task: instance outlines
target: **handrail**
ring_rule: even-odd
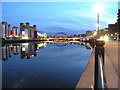
[[[94,79],[94,86],[95,90],[101,89],[104,90],[106,89],[106,83],[104,73],[104,46],[105,42],[103,41],[96,41],[95,54],[95,69],[94,76],[95,74]]]
[[[104,84],[105,86],[105,83],[104,70],[102,69],[104,69],[103,65],[103,61],[101,56],[98,56],[98,88],[103,88],[101,89],[105,88]]]

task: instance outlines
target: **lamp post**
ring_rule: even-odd
[[[99,32],[100,24],[99,20],[100,22],[99,17],[100,17],[100,13],[102,10],[102,6],[100,4],[96,4],[94,8],[96,13],[97,13],[97,22],[96,27],[97,35],[101,34]]]
[[[99,36],[99,25],[100,27],[99,22],[99,12],[97,12],[97,31]]]

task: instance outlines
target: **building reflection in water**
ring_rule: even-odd
[[[15,45],[14,45],[11,47],[8,48],[12,50],[10,51],[12,51],[14,55],[18,55],[19,54],[18,50],[19,46]]]
[[[28,43],[23,43],[21,46],[21,52],[20,50],[21,54],[21,59],[30,59],[31,56],[37,56],[37,50],[38,52],[37,44],[35,42],[34,44]]]
[[[63,46],[66,46],[68,44],[75,44],[82,45],[86,47],[86,49],[92,49],[92,48],[89,43],[77,42],[66,42],[63,44],[56,42],[58,43],[54,42],[42,42],[38,43],[23,43],[15,45],[13,44],[7,44],[2,46],[2,60],[5,61],[12,57],[12,56],[20,54],[21,59],[29,59],[34,56],[37,56],[37,51],[38,53],[39,49],[43,49],[42,48],[47,46],[47,44],[55,44],[57,46],[61,46],[59,45]]]
[[[7,47],[8,46],[3,46],[2,49],[2,60],[8,60],[9,51]]]
[[[4,45],[2,48],[2,60],[7,60],[12,56],[12,52],[14,55],[18,55],[19,54],[18,49],[19,46],[13,45],[14,46],[8,45]]]

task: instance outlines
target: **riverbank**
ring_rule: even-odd
[[[117,41],[108,41],[110,42],[106,42],[105,47],[105,62],[104,67],[106,82],[107,88],[112,88],[117,89],[118,87],[118,81],[120,80],[120,76],[119,76],[120,74],[118,66],[120,65],[120,63],[118,63],[118,50],[119,42]],[[76,87],[77,88],[89,88],[93,87],[94,83],[94,62],[95,56],[95,52],[94,49],[91,55],[90,59],[82,75],[82,76],[79,81]]]
[[[2,40],[2,43],[23,43],[30,42],[43,41],[47,41],[44,39],[33,39],[35,40],[31,39],[27,39],[29,40]]]

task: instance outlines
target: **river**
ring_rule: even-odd
[[[2,48],[2,84],[3,88],[75,88],[87,64],[91,54],[92,50],[89,45],[90,44],[82,43],[53,43],[41,42],[38,42],[34,43],[18,43],[8,44],[4,44]]]

